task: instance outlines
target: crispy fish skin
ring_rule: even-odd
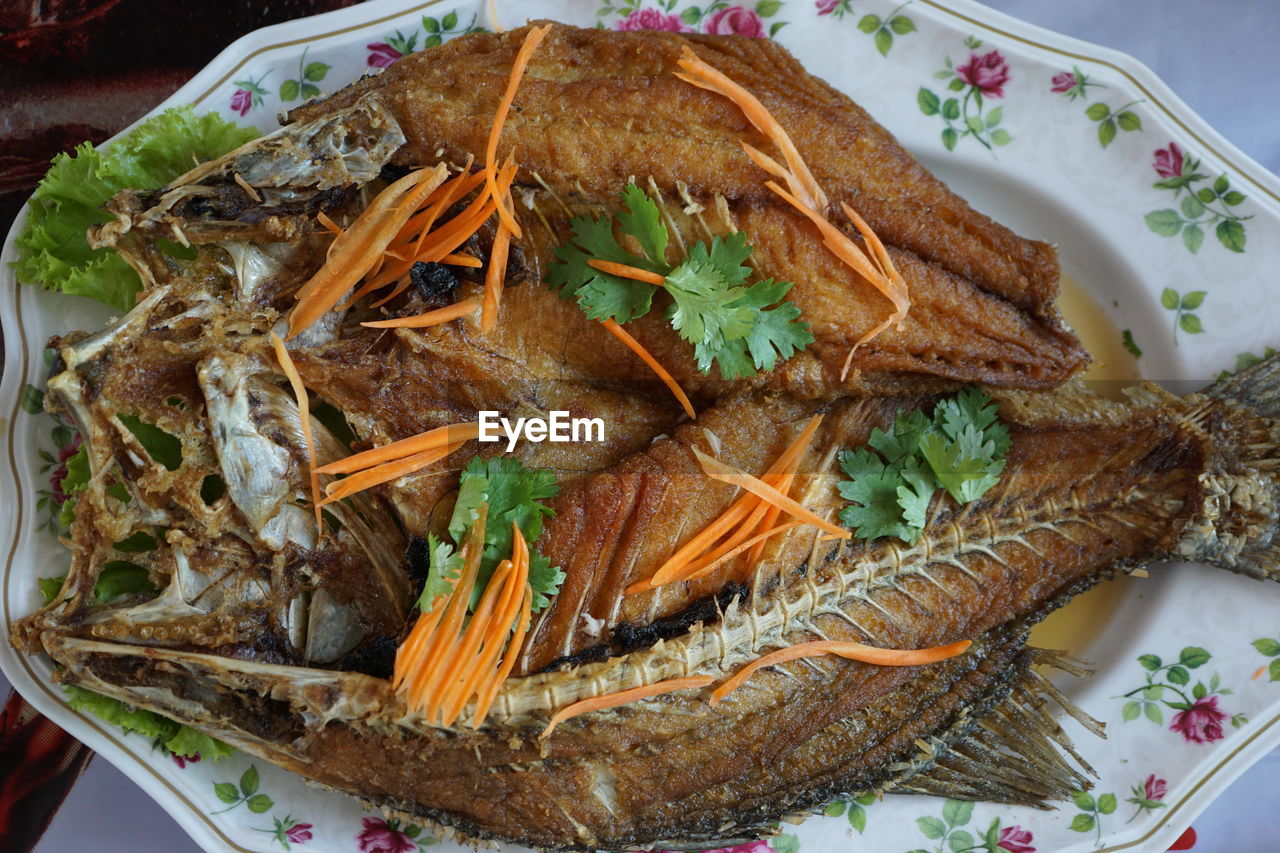
[[[1098,579],[1160,559],[1193,559],[1265,579],[1278,574],[1280,359],[1274,358],[1201,394],[1180,399],[1145,385],[1123,403],[1102,400],[1075,383],[1051,394],[1001,393],[998,398],[1013,441],[1000,484],[964,508],[941,498],[915,547],[888,540],[815,544],[811,530],[768,550],[750,596],[676,638],[592,663],[518,677],[507,682],[483,728],[434,729],[406,710],[387,682],[366,676],[107,642],[39,613],[28,622],[71,680],[206,728],[237,746],[379,805],[477,834],[543,847],[606,849],[757,835],[784,813],[813,806],[838,793],[880,789],[938,790],[950,746],[984,737],[992,768],[1014,756],[1041,762],[1025,783],[971,783],[984,796],[1036,803],[1082,784],[1067,764],[1043,756],[1065,742],[1052,722],[1014,716],[1036,682],[1024,638],[1029,624]],[[674,694],[570,719],[543,743],[536,736],[553,711],[581,698],[689,674],[726,676],[768,649],[819,637],[909,649],[974,638],[966,654],[926,667],[888,668],[822,657],[763,670],[713,710],[700,692]],[[806,459],[800,501],[816,508],[831,498],[831,456],[910,401],[842,400],[828,404],[816,450]],[[727,401],[719,438],[725,460],[758,465],[751,413],[763,409],[798,427],[818,405],[809,400]],[[689,427],[674,435],[649,476],[688,481]],[[629,536],[657,537],[636,552],[657,560],[671,539],[671,519],[657,513],[633,519]],[[538,545],[553,552],[576,524],[589,530],[609,509],[598,505],[575,515],[565,510]],[[695,502],[694,515],[712,515],[732,498],[727,493]],[[646,568],[604,578],[607,599]],[[983,776],[969,758],[968,777]],[[595,571],[572,563],[569,574]]]
[[[807,72],[787,50],[770,39],[582,29],[556,23],[530,62],[499,146],[501,152],[514,149],[524,183],[535,184],[534,175],[563,194],[612,199],[629,180],[652,176],[664,193],[676,194],[682,185],[695,198],[775,206],[777,199],[764,185],[764,174],[743,154],[740,139],[768,152],[773,148],[726,99],[676,79],[677,62],[685,45],[754,93],[787,130],[837,210],[840,201],[848,201],[886,242],[922,257],[1029,311],[1045,311],[1057,293],[1058,267],[1055,251],[1045,243],[1024,240],[976,211],[918,164],[888,133],[849,98]],[[470,34],[435,49],[409,55],[382,74],[361,81],[326,100],[291,111],[290,121],[309,121],[375,93],[395,113],[408,141],[393,159],[408,166],[436,161],[440,148],[451,162],[484,152],[492,116],[528,27],[497,34]]]
[[[848,98],[805,72],[785,50],[769,40],[728,37],[689,37],[657,32],[614,33],[556,25],[533,58],[501,137],[500,151],[514,150],[527,202],[519,204],[537,281],[568,232],[557,218],[569,210],[615,207],[619,188],[634,178],[682,220],[685,242],[740,228],[750,235],[759,272],[798,282],[791,295],[819,338],[808,354],[773,374],[773,387],[839,387],[840,369],[850,347],[888,313],[889,302],[823,250],[812,225],[763,186],[767,176],[745,156],[739,141],[772,150],[729,101],[675,78],[676,62],[686,44],[757,94],[790,133],[832,200],[831,218],[853,233],[837,207],[842,200],[857,209],[884,240],[910,287],[915,305],[902,331],[889,330],[854,355],[854,371],[875,375],[925,374],[1013,387],[1053,387],[1083,367],[1089,358],[1052,308],[1059,276],[1056,254],[1048,244],[1023,239],[976,211],[918,164],[888,133]],[[392,159],[406,166],[483,157],[491,117],[525,28],[498,35],[474,34],[417,54],[318,103],[291,112],[293,121],[315,122],[374,97],[394,114],[408,140]],[[633,324],[640,339],[655,352],[687,349],[656,317]],[[622,352],[602,331],[577,321],[572,332],[585,352]],[[688,357],[666,360],[681,374]],[[697,374],[678,377],[699,384]]]

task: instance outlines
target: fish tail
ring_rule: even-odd
[[[1216,457],[1200,477],[1200,507],[1186,527],[1173,556],[1195,562],[1206,563],[1260,579],[1280,580],[1280,356],[1272,356],[1235,374],[1220,379],[1204,391],[1206,397],[1226,404],[1220,421],[1211,427]]]

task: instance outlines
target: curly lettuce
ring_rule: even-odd
[[[121,189],[152,189],[161,187],[188,171],[195,162],[216,158],[258,136],[258,130],[230,123],[214,113],[198,115],[189,107],[179,107],[150,118],[102,152],[86,142],[77,147],[73,154],[58,154],[28,204],[28,217],[24,230],[17,239],[18,260],[12,265],[20,282],[98,300],[123,313],[132,308],[141,283],[136,272],[113,250],[89,248],[85,231],[112,218],[100,207]]]

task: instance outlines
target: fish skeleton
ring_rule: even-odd
[[[1029,627],[1091,584],[1163,559],[1197,561],[1263,579],[1276,578],[1280,453],[1280,359],[1272,358],[1186,398],[1138,384],[1122,402],[1100,398],[1072,376],[1086,359],[1051,307],[1058,269],[1048,246],[1021,239],[972,210],[913,162],[867,115],[765,40],[556,29],[536,56],[505,137],[522,163],[519,213],[528,235],[495,332],[482,337],[472,321],[390,333],[359,327],[369,308],[332,312],[290,343],[305,386],[343,418],[311,418],[320,465],[346,456],[348,429],[358,445],[381,445],[491,409],[514,417],[553,410],[610,416],[604,442],[520,445],[514,456],[554,471],[562,487],[536,547],[567,574],[558,596],[533,622],[515,668],[481,727],[433,725],[407,707],[386,676],[416,599],[418,540],[449,514],[454,468],[428,470],[327,505],[326,535],[316,535],[300,411],[267,342],[297,291],[323,260],[328,240],[311,225],[317,210],[349,216],[387,163],[425,166],[483,150],[480,125],[522,33],[464,36],[293,114],[293,123],[155,191],[121,193],[94,239],[117,248],[143,275],[139,304],[102,331],[59,337],[46,402],[81,430],[93,476],[76,500],[70,573],[53,602],[12,626],[11,642],[55,661],[58,679],[161,713],[379,808],[463,834],[550,848],[700,847],[768,834],[780,819],[852,793],[902,791],[1040,805],[1088,785],[1088,768],[1049,709],[1055,701],[1093,732],[1101,731],[1032,667],[1039,662],[1083,675],[1079,661],[1026,646]],[[753,380],[727,381],[690,372],[691,357],[659,323],[637,331],[698,393],[705,408],[691,423],[575,308],[539,284],[553,242],[575,210],[609,210],[620,184],[639,175],[684,240],[741,226],[770,274],[788,278],[818,340],[813,351]],[[965,506],[938,496],[917,542],[834,540],[801,526],[771,539],[753,573],[735,560],[696,580],[625,594],[734,500],[735,488],[702,475],[695,448],[751,473],[762,471],[817,413],[824,419],[797,471],[794,499],[828,518],[841,510],[834,457],[911,410],[927,410],[958,381],[986,381],[1012,439],[999,484]],[[799,220],[761,191],[736,142],[757,139],[727,104],[667,77],[684,43],[749,85],[791,129],[822,183],[860,210],[885,239],[914,293],[907,329],[888,331],[854,355],[859,374],[846,384],[835,376],[849,344],[885,310],[861,281],[841,277]],[[713,708],[705,690],[687,690],[579,715],[540,738],[551,716],[571,703],[679,677],[725,679],[769,650],[819,638],[913,649],[972,639],[964,654],[926,666],[881,667],[826,656],[767,667]],[[163,532],[154,551],[135,555],[159,590],[98,602],[93,589],[116,544],[139,531]],[[132,416],[176,437],[182,456],[173,469],[155,459],[124,417]],[[438,296],[412,288],[389,311],[413,314]],[[163,254],[162,237],[198,247],[193,261]]]

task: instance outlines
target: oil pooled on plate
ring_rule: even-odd
[[[1116,396],[1124,385],[1141,377],[1137,362],[1123,347],[1121,333],[1114,325],[1107,307],[1099,303],[1083,286],[1064,275],[1057,305],[1094,359],[1083,377],[1094,382],[1095,390],[1108,397]],[[1036,646],[1082,653],[1091,645],[1113,616],[1131,586],[1142,581],[1123,575],[1111,581],[1106,581],[1078,596],[1066,606],[1052,613],[1032,630],[1029,642]]]

